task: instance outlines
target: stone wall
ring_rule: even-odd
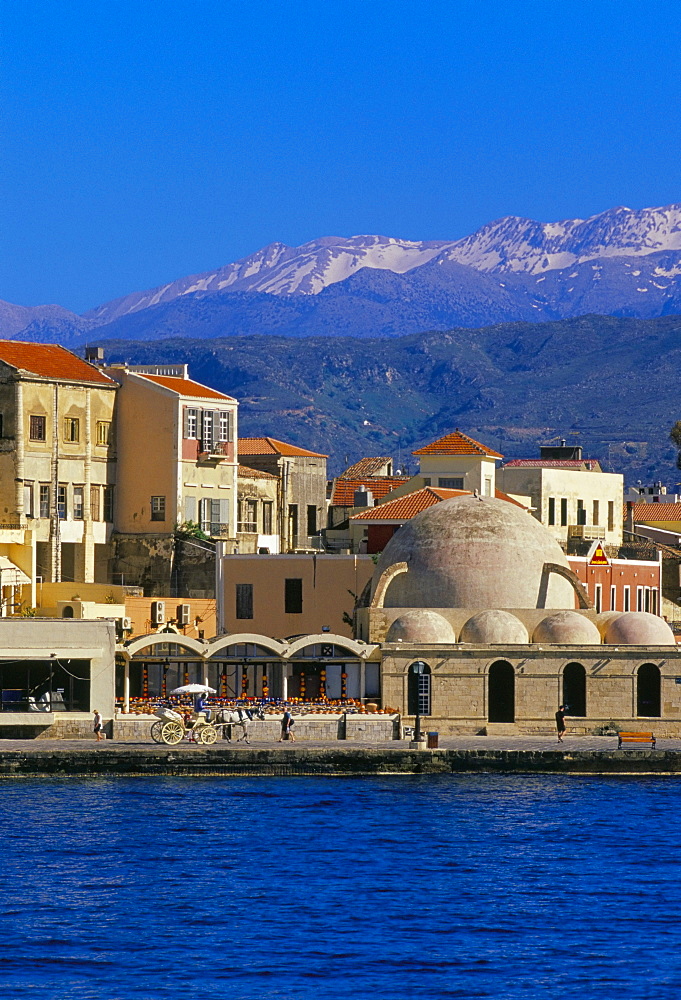
[[[514,671],[514,719],[510,723],[518,733],[539,734],[555,732],[555,712],[563,700],[563,671],[570,662],[584,666],[586,677],[586,716],[565,718],[568,731],[577,734],[593,733],[611,725],[621,729],[653,731],[660,737],[681,735],[681,682],[681,649],[666,647],[624,647],[582,646],[541,648],[533,646],[463,648],[459,649],[411,645],[407,648],[389,647],[384,650],[382,669],[382,702],[403,709],[406,724],[413,725],[413,717],[407,717],[407,672],[413,660],[423,660],[431,669],[431,714],[422,718],[422,728],[436,730],[443,735],[462,735],[489,730],[489,674],[491,665],[499,661],[510,663]],[[661,677],[661,713],[659,717],[637,716],[637,671],[644,664],[654,664],[659,668]]]
[[[112,572],[121,576],[124,584],[142,587],[146,597],[163,597],[170,594],[173,598],[215,598],[215,553],[213,545],[199,540],[176,538],[171,534],[133,534],[115,533],[111,539],[112,561]]]
[[[348,715],[346,724],[344,715],[320,715],[295,716],[294,734],[296,742],[350,740],[366,742],[384,742],[400,738],[399,716],[367,715]],[[118,716],[112,723],[112,738],[119,742],[135,742],[149,740],[151,724],[158,720],[153,716]],[[267,717],[263,722],[257,721],[250,726],[249,739],[254,743],[279,740],[281,729],[280,719]],[[232,739],[236,740],[241,734],[241,727],[234,725]]]

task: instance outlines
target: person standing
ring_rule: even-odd
[[[96,741],[98,742],[102,741],[103,721],[102,716],[98,710],[94,710],[94,732],[96,736]]]
[[[562,743],[566,730],[565,722],[566,706],[561,705],[555,715],[558,741]]]
[[[292,729],[294,722],[293,718],[288,706],[287,704],[284,709],[284,712],[281,723],[281,733],[279,743],[286,739],[294,743],[295,739]]]

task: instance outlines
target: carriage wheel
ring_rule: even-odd
[[[163,724],[161,732],[162,741],[166,744],[170,745],[174,745],[178,743],[182,740],[184,733],[184,728],[178,721],[168,721]]]
[[[201,744],[210,745],[214,744],[216,742],[218,735],[217,730],[211,725],[206,725],[200,729],[197,735],[197,739]]]
[[[151,727],[150,734],[153,741],[157,743],[163,743],[162,732],[164,721],[160,720],[153,723]]]

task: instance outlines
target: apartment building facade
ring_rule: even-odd
[[[4,557],[19,566],[26,579],[17,575],[17,582],[31,586],[31,602],[34,606],[36,576],[48,582],[92,582],[106,577],[108,547],[114,521],[116,466],[115,404],[117,384],[105,373],[60,346],[0,340],[0,548]],[[3,614],[11,613],[4,594]]]

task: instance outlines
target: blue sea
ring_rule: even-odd
[[[180,779],[118,779],[4,782],[0,786],[0,987],[3,998],[114,1000],[214,997],[235,1000],[413,1000],[444,998],[624,998],[628,1000],[679,996],[681,974],[679,778],[503,777],[482,775],[457,777]]]

